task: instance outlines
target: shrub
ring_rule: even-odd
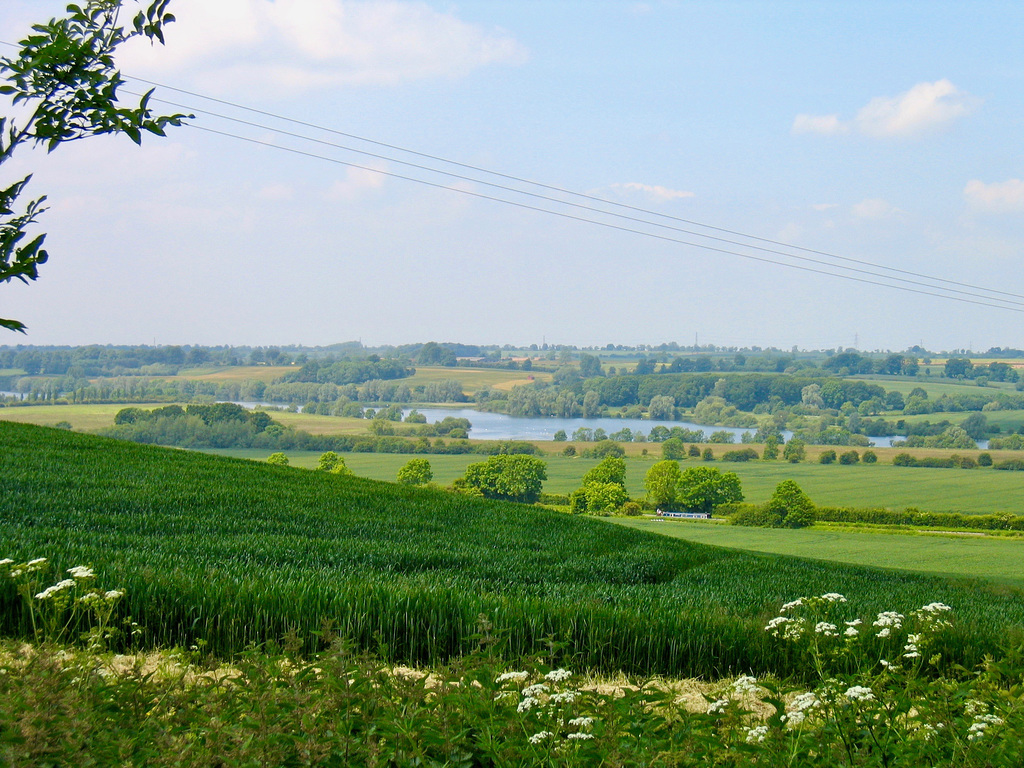
[[[831,464],[836,461],[837,455],[835,451],[831,449],[824,451],[820,454],[819,459],[819,464]]]
[[[686,456],[686,448],[685,444],[681,439],[673,437],[666,440],[662,443],[662,448],[663,458],[667,460],[683,460]]]
[[[878,459],[877,455],[874,451],[868,450],[862,454],[861,460],[866,464],[872,464],[877,463]]]
[[[790,463],[798,463],[804,460],[805,456],[805,443],[801,440],[797,438],[793,438],[786,445],[783,452],[783,458]]]
[[[991,454],[987,452],[983,452],[978,455],[977,461],[979,466],[985,467],[989,467],[993,465],[993,460]]]
[[[815,509],[813,503],[794,481],[788,479],[778,484],[772,496],[766,505],[767,512],[778,517],[778,527],[796,528],[811,526],[815,519],[814,513]]]
[[[1020,471],[1024,471],[1024,460],[1020,459],[1010,459],[995,463],[992,468],[999,470]]]
[[[710,447],[703,449],[702,458],[703,461],[714,461],[715,459],[713,451]]]
[[[842,453],[839,457],[839,463],[845,465],[852,465],[860,462],[860,457],[857,451],[853,450]]]
[[[722,457],[722,461],[737,462],[745,462],[753,460],[757,460],[759,456],[756,450],[752,448],[744,448],[746,449],[734,450],[725,452]]]
[[[563,456],[572,457],[576,457],[577,453],[576,447],[572,445],[568,445],[563,449],[562,454]]]
[[[701,455],[701,451],[697,444],[690,444],[688,451],[689,456],[695,458],[699,458]]]
[[[398,470],[397,477],[397,481],[402,484],[421,486],[430,482],[433,478],[433,473],[430,463],[427,459],[415,458],[409,461]]]
[[[267,463],[276,465],[285,466],[289,464],[289,460],[285,453],[280,452],[273,453],[266,459]]]
[[[581,455],[588,458],[625,457],[625,450],[616,442],[609,439],[604,439],[599,441],[592,447],[584,449]]]
[[[642,512],[642,507],[637,501],[627,501],[622,507],[621,511],[624,515],[632,517],[640,516]]]
[[[898,453],[893,459],[892,464],[898,466],[915,466],[917,462],[913,456],[907,453]]]

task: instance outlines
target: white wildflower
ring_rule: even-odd
[[[763,725],[747,729],[746,742],[751,744],[756,743],[762,743],[765,739],[768,733],[768,726]]]
[[[828,637],[838,637],[838,633],[836,625],[823,621],[816,624],[814,629],[815,633]]]
[[[109,601],[114,601],[121,598],[124,594],[123,590],[112,590],[105,593],[104,598]]]
[[[496,701],[500,701],[509,698],[518,698],[517,694],[513,691],[500,691],[495,694],[494,699]]]
[[[572,673],[568,670],[560,668],[552,671],[545,675],[545,679],[552,682],[561,682],[571,677]]]
[[[820,596],[824,599],[830,602],[838,602],[843,603],[847,602],[847,598],[841,594],[837,593],[827,593]]]
[[[872,688],[861,686],[851,686],[845,691],[844,695],[852,701],[870,701],[876,699],[871,689]]]
[[[577,728],[583,728],[590,727],[594,721],[592,717],[578,717],[568,721],[569,726]]]
[[[26,564],[29,569],[36,570],[40,569],[48,562],[47,558],[37,558],[30,561]]]
[[[545,740],[550,738],[554,736],[553,732],[546,731],[542,731],[528,738],[531,744],[538,744]]]
[[[902,627],[902,623],[905,617],[901,614],[891,611],[878,613],[877,619],[873,622],[873,626],[880,628],[879,632],[877,633],[878,637],[886,638],[890,636],[892,630],[897,630]]]
[[[739,677],[732,683],[731,687],[734,692],[739,695],[745,695],[754,694],[758,691],[757,681],[755,677],[743,675]]]
[[[845,636],[850,638],[859,636],[859,631],[854,626],[848,626],[844,632]]]
[[[35,598],[39,600],[46,600],[60,593],[60,592],[74,587],[77,583],[72,579],[67,579],[61,581],[56,584],[46,588],[45,590],[35,595]]]
[[[792,621],[789,617],[779,616],[771,619],[765,627],[765,631],[772,633],[775,637],[779,637],[780,635],[779,627],[784,625]]]
[[[789,640],[799,640],[802,636],[807,623],[806,619],[800,617],[790,622],[785,628],[782,635],[783,638]]]
[[[0,566],[4,566],[13,564],[13,560],[9,558],[5,558],[1,560],[0,561]]]
[[[707,714],[722,714],[730,702],[728,698],[723,698],[715,701],[710,704],[707,709]]]
[[[996,715],[990,714],[977,715],[973,724],[968,729],[968,739],[971,741],[976,741],[984,736],[987,729],[991,726],[998,726],[1004,724],[1004,720]]]
[[[577,732],[575,733],[570,733],[565,737],[569,740],[589,740],[594,738],[594,735],[589,733],[583,732]]]
[[[520,682],[524,681],[528,678],[529,673],[525,671],[518,671],[514,672],[509,672],[501,674],[496,678],[495,682],[499,684],[509,680]]]
[[[93,570],[85,566],[76,566],[67,570],[67,571],[74,579],[85,579],[95,577]]]
[[[918,613],[923,613],[940,614],[940,613],[952,611],[951,607],[940,602],[933,602],[920,608]]]
[[[545,693],[549,690],[548,686],[542,683],[538,683],[527,687],[522,690],[522,695],[525,697],[535,697],[543,693]]]
[[[803,712],[820,705],[820,700],[814,692],[806,692],[795,697],[790,706],[795,711],[799,711]]]
[[[550,701],[556,704],[570,704],[575,701],[579,694],[575,691],[565,691],[567,692],[553,694],[550,698]]]
[[[790,602],[786,603],[781,607],[780,612],[784,613],[793,608],[795,608],[803,605],[803,598],[799,598]]]
[[[987,711],[989,706],[980,700],[970,699],[965,702],[964,708],[967,715],[974,716]]]
[[[517,707],[517,712],[522,713],[531,709],[535,706],[539,705],[539,700],[533,697],[525,696],[519,703]]]

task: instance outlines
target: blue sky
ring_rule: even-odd
[[[978,286],[923,282],[983,295],[959,297],[1024,310],[1024,164],[1020,140],[1024,123],[1023,7],[1013,3],[881,2],[354,2],[335,0],[171,0],[179,22],[167,29],[167,47],[130,47],[119,59],[126,73],[309,123],[634,206],[631,216],[667,215],[887,267]],[[252,128],[200,113],[195,125],[431,181],[441,189],[189,128],[143,145],[107,138],[71,144],[48,156],[28,152],[2,169],[3,179],[34,171],[33,189],[51,198],[44,221],[52,256],[37,284],[1,288],[0,314],[26,321],[30,334],[5,343],[325,344],[358,338],[369,344],[437,340],[483,343],[656,344],[667,341],[811,348],[857,345],[863,349],[1024,347],[1021,313],[840,279],[509,206],[457,192],[493,195],[692,242],[710,241],[499,191],[476,182],[410,170],[396,161],[421,159],[159,89],[158,97],[260,123]],[[0,40],[20,39],[29,22],[60,13],[64,2],[6,0],[0,8]],[[279,135],[274,126],[390,156],[384,161]],[[836,273],[843,262],[802,251],[825,265],[719,244],[728,250]]]

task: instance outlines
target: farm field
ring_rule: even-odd
[[[764,462],[727,463],[715,462],[712,466],[737,473],[741,480],[746,500],[755,503],[766,502],[779,482],[794,479],[818,506],[885,507],[899,509],[911,506],[930,511],[958,511],[978,514],[1007,512],[1013,514],[1024,514],[1024,473],[977,469],[971,470],[898,467],[886,464],[845,466],[804,463]],[[548,474],[544,492],[567,495],[579,487],[582,476],[598,462],[594,459],[544,456]],[[413,456],[409,454],[344,453],[346,464],[359,476],[394,482],[399,468]],[[486,458],[478,455],[424,455],[431,463],[437,484],[445,485],[462,476],[467,465]],[[628,492],[635,498],[644,495],[643,478],[655,459],[629,459],[626,463]],[[293,466],[315,468],[319,452],[285,452]],[[268,451],[226,449],[210,453],[264,461]],[[682,461],[683,468],[705,464],[698,461]]]
[[[83,431],[101,429],[113,426],[116,413],[126,407],[153,408],[163,407],[166,403],[154,404],[94,404],[0,407],[0,421],[31,424],[43,426],[51,426],[63,421],[70,423],[73,429]]]
[[[483,368],[430,366],[415,366],[416,374],[401,381],[411,387],[450,379],[458,381],[462,384],[464,393],[471,396],[479,390],[487,387],[508,392],[514,386],[528,384],[534,381],[551,381],[552,373],[541,371],[524,371]]]
[[[199,381],[228,382],[241,382],[247,380],[256,380],[269,383],[292,371],[296,370],[296,366],[231,366],[227,367],[205,367],[185,369],[181,369],[176,376],[166,377],[153,377],[171,380],[176,378]]]
[[[19,424],[0,423],[0,536],[7,558],[50,557],[58,570],[87,562],[108,582],[126,590],[123,610],[147,628],[148,641],[165,646],[206,642],[211,653],[232,654],[251,643],[281,638],[290,627],[307,637],[329,618],[361,647],[386,652],[392,659],[425,663],[461,653],[471,645],[481,612],[490,618],[512,657],[544,647],[544,637],[564,639],[574,664],[585,668],[711,676],[738,669],[782,671],[787,663],[763,632],[763,623],[785,600],[840,589],[850,598],[849,609],[865,615],[884,610],[907,611],[936,599],[957,607],[961,622],[945,651],[971,664],[994,645],[1004,628],[1024,622],[1024,603],[998,590],[917,575],[714,548],[539,509],[171,449],[162,449]],[[0,632],[25,633],[25,615],[12,610],[11,593],[0,593]]]
[[[930,399],[934,399],[944,394],[950,395],[977,394],[981,388],[973,381],[959,382],[947,378],[920,377],[916,378],[898,377],[875,377],[857,375],[848,378],[878,385],[889,391],[897,391],[905,395],[914,389],[919,387],[926,391]],[[990,382],[986,389],[1002,391],[1010,393],[1016,392],[1015,384],[1007,382]]]
[[[768,553],[963,578],[977,578],[1024,589],[1024,540],[970,535],[847,530],[836,527],[827,527],[791,530],[752,528],[690,520],[673,521],[652,519],[608,518],[612,522],[627,527],[693,542],[754,552]]]

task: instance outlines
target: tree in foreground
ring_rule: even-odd
[[[534,456],[523,454],[506,454],[488,457],[487,461],[471,464],[467,467],[464,479],[465,485],[476,490],[486,498],[513,501],[523,503],[534,503],[539,499],[543,481],[547,479],[545,462]]]
[[[744,497],[738,475],[732,472],[723,472],[714,467],[699,466],[689,468],[681,473],[678,484],[676,503],[692,511],[710,514],[714,508],[723,504],[742,501]]]
[[[397,474],[397,482],[402,484],[418,486],[426,485],[432,481],[433,477],[433,473],[429,460],[422,458],[413,458],[400,468]]]
[[[0,166],[10,160],[18,148],[26,144],[44,145],[49,153],[62,144],[101,134],[125,134],[138,145],[145,131],[162,137],[167,125],[180,125],[187,115],[154,116],[149,107],[152,90],[143,95],[137,107],[121,106],[117,91],[124,81],[114,66],[114,50],[131,38],[142,36],[163,43],[163,27],[175,20],[166,10],[169,0],[156,0],[135,16],[129,29],[120,22],[123,0],[91,0],[83,5],[68,5],[68,17],[33,26],[32,34],[21,42],[17,56],[0,58],[0,94],[8,97],[25,118],[0,117]],[[26,283],[38,279],[38,268],[49,256],[42,247],[46,234],[39,234],[26,241],[30,229],[45,210],[43,196],[19,207],[18,202],[31,179],[30,175],[0,190],[0,284],[16,278]],[[26,326],[17,320],[0,318],[0,327],[23,332]]]

